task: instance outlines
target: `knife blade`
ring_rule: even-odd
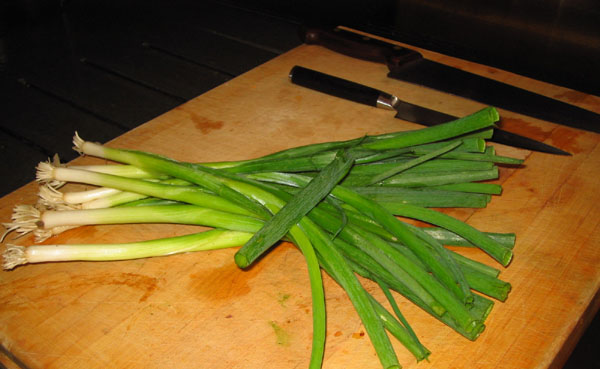
[[[428,126],[444,123],[457,119],[457,117],[420,106],[403,101],[393,95],[377,89],[344,79],[300,66],[294,66],[289,73],[289,77],[292,83],[334,96],[370,106],[396,111],[395,118],[401,119]],[[535,140],[499,129],[495,129],[491,141],[535,151],[563,155],[572,155],[567,152]]]
[[[427,87],[532,117],[594,132],[600,132],[600,114],[523,89],[426,59],[417,51],[364,36],[338,28],[332,31],[319,28],[308,28],[302,27],[299,34],[305,43],[319,45],[345,55],[360,59],[386,64],[389,70],[388,77]]]

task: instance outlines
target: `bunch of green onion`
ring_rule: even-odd
[[[511,233],[485,233],[432,208],[455,207],[485,207],[493,195],[501,194],[501,186],[483,181],[498,178],[497,164],[518,165],[520,160],[499,156],[484,141],[491,136],[498,114],[494,108],[487,108],[468,116],[442,125],[422,129],[298,147],[251,160],[213,163],[187,163],[145,152],[112,148],[86,141],[75,135],[74,148],[82,154],[110,160],[121,164],[65,166],[55,162],[39,163],[37,176],[41,184],[39,204],[16,206],[11,222],[5,223],[8,232],[33,233],[37,242],[80,225],[139,223],[164,223],[200,225],[214,229],[184,236],[122,244],[6,246],[3,265],[6,270],[27,263],[78,260],[98,261],[131,259],[240,246],[234,260],[240,268],[246,268],[280,240],[293,242],[303,254],[307,262],[313,302],[313,340],[310,368],[321,368],[325,341],[325,305],[321,268],[344,288],[360,317],[384,368],[401,368],[386,331],[399,340],[418,360],[426,359],[431,352],[419,341],[400,310],[390,290],[396,291],[468,339],[475,340],[485,328],[484,323],[493,306],[493,299],[505,301],[511,284],[498,279],[498,269],[462,256],[442,245],[478,247],[503,266],[510,264],[515,238]],[[390,312],[363,288],[357,275],[372,280],[380,286],[392,308]],[[57,189],[67,182],[95,185],[96,189],[80,192],[62,192]],[[418,227],[401,220],[397,216],[415,219],[432,225]]]

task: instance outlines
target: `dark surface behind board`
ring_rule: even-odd
[[[102,1],[14,0],[0,4],[0,108],[4,115],[0,123],[0,168],[3,174],[0,184],[0,195],[4,195],[34,179],[34,168],[37,163],[57,153],[63,161],[69,161],[78,155],[71,149],[71,138],[75,130],[95,141],[105,142],[243,73],[300,44],[297,34],[298,26],[305,20],[347,21],[347,25],[417,45],[464,58],[481,59],[486,50],[475,49],[476,40],[463,39],[461,44],[440,42],[440,32],[446,22],[456,22],[456,14],[466,18],[469,12],[454,10],[432,1],[428,6],[410,2],[373,2],[366,11],[361,6],[349,4],[343,9],[335,9],[336,3],[254,1],[251,5],[238,1]],[[585,333],[565,368],[599,368],[600,362],[597,347],[600,329],[597,317]],[[408,32],[409,22],[398,24],[398,19],[405,19],[410,13],[439,20],[427,33]],[[599,27],[589,29],[588,22],[600,13],[591,5],[579,26],[584,28],[578,39],[595,40]],[[558,26],[569,25],[573,15],[589,2],[570,2],[569,13],[559,18]],[[484,17],[473,23],[487,29],[495,24]],[[600,46],[600,42],[579,50],[585,54]],[[527,9],[522,6],[515,9],[519,19]],[[541,51],[549,52],[559,44],[555,42]],[[397,11],[393,14],[381,12],[391,6]],[[549,17],[544,13],[534,18],[543,20]],[[398,13],[399,5],[405,5],[404,12]],[[540,71],[538,78],[543,79],[545,72]]]

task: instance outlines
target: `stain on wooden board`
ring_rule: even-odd
[[[224,127],[224,122],[220,120],[212,120],[203,116],[197,114],[181,107],[177,107],[176,109],[186,114],[191,121],[193,122],[196,129],[201,131],[203,134],[207,134],[213,131],[219,130]]]
[[[269,324],[272,328],[274,332],[276,337],[276,341],[277,345],[284,346],[289,346],[290,344],[290,340],[291,338],[289,333],[276,322],[274,321],[270,321]]]
[[[285,293],[279,293],[278,297],[278,301],[281,306],[285,308],[286,307],[286,303],[292,295]]]
[[[560,126],[551,137],[551,141],[552,145],[556,146],[573,154],[581,153],[586,150],[579,144],[578,140],[584,133],[585,131],[570,129]]]
[[[222,121],[214,121],[204,117],[193,114],[191,114],[190,117],[194,122],[195,128],[199,130],[204,134],[208,134],[209,132],[221,129],[225,123]]]
[[[508,131],[522,135],[536,140],[543,141],[551,137],[551,141],[547,143],[573,154],[581,152],[583,149],[579,147],[576,139],[584,133],[578,130],[567,129],[563,126],[558,126],[554,131],[548,131],[534,125],[523,119],[515,118],[505,118],[507,117],[501,119],[500,127]]]
[[[356,332],[352,334],[352,338],[357,339],[359,339],[364,338],[365,334],[366,333],[362,331],[360,332]]]
[[[543,140],[549,136],[550,132],[544,130],[530,123],[523,119],[518,118],[514,118],[502,117],[500,121],[500,128],[504,129],[511,132],[519,134],[537,140]]]
[[[232,261],[222,266],[209,270],[205,270],[198,272],[189,274],[189,288],[192,292],[192,295],[199,299],[226,300],[235,299],[248,294],[251,290],[249,282],[260,273],[262,267],[258,266],[252,267],[246,270],[241,269]]]
[[[27,294],[29,299],[39,301],[64,295],[72,296],[77,294],[76,290],[83,292],[95,288],[108,285],[119,286],[126,286],[138,291],[141,295],[138,301],[143,302],[147,300],[158,288],[160,281],[158,278],[135,273],[128,273],[120,272],[118,273],[106,273],[90,275],[59,273],[51,275],[35,275],[31,277],[24,278],[4,284],[0,284],[0,290],[4,292],[0,296],[0,302],[2,302],[3,310],[9,310],[13,308],[19,309],[24,307],[19,304],[20,299],[13,299],[12,296],[19,291]]]
[[[138,302],[145,302],[154,292],[157,289],[159,280],[157,278],[134,273],[120,273],[115,275],[111,275],[107,277],[103,275],[99,275],[87,280],[84,279],[83,282],[89,284],[98,284],[123,285],[139,290],[143,293]],[[81,283],[81,281],[76,281],[71,285]]]

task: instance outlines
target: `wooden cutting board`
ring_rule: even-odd
[[[306,368],[309,360],[311,340],[311,298],[303,256],[292,245],[283,243],[251,269],[240,271],[233,262],[234,249],[120,262],[77,262],[29,265],[0,273],[0,340],[6,351],[0,359],[7,367],[17,367],[8,356],[30,368]],[[429,362],[417,363],[400,344],[395,344],[400,362],[406,368],[559,368],[598,308],[600,277],[600,197],[597,175],[600,171],[600,135],[501,111],[504,127],[572,152],[572,157],[553,156],[497,145],[498,153],[525,159],[523,168],[502,168],[499,181],[505,190],[484,209],[448,210],[451,214],[484,231],[517,233],[514,261],[500,275],[514,287],[506,303],[497,303],[487,322],[487,329],[476,342],[470,342],[400,297],[401,308],[424,344],[433,352]],[[316,46],[301,46],[135,129],[109,143],[115,147],[147,150],[185,161],[214,161],[252,158],[292,146],[416,128],[420,126],[394,119],[392,113],[326,96],[291,84],[286,75],[297,64],[370,85],[400,96],[405,100],[456,115],[467,115],[483,105],[386,78],[386,66],[344,57]],[[344,293],[331,279],[325,277],[328,318],[328,329],[324,368],[380,368],[378,359],[353,308]],[[90,243],[135,241],[195,232],[198,227],[166,225],[121,225],[78,228],[50,239],[46,243]],[[600,113],[600,98],[421,50],[426,57],[536,91]],[[0,221],[7,221],[15,204],[35,202],[37,186],[31,183],[0,200]],[[467,250],[462,253],[494,266],[494,262],[477,250]],[[7,242],[31,244],[30,236],[14,241],[10,235]],[[80,158],[78,162],[103,163],[95,158]],[[366,283],[367,288],[381,298],[374,285]]]

